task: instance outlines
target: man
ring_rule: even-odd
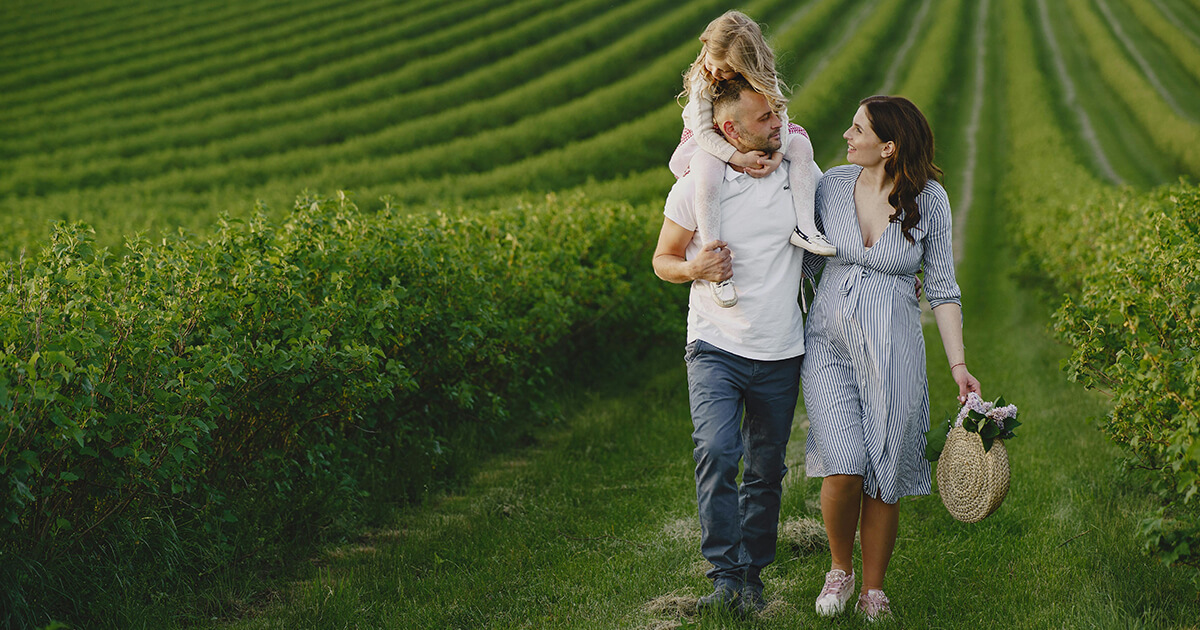
[[[722,608],[743,612],[760,611],[765,605],[760,571],[774,560],[786,446],[798,397],[800,366],[804,349],[801,311],[797,303],[803,251],[788,242],[796,221],[788,184],[787,162],[765,177],[754,178],[736,166],[727,166],[720,202],[722,240],[700,244],[694,210],[695,187],[686,175],[675,184],[666,202],[664,222],[652,263],[658,277],[673,283],[691,282],[686,359],[693,430],[696,487],[701,527],[701,552],[713,567],[707,574],[715,589],[697,602],[701,609]],[[778,152],[782,122],[761,95],[741,79],[727,82],[714,100],[714,119],[724,137],[740,151]],[[706,283],[723,281],[736,275],[740,296],[737,305],[722,309],[708,295]],[[735,485],[740,461],[745,461],[741,487]]]

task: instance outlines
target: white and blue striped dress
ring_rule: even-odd
[[[910,232],[916,243],[908,243],[898,222],[890,223],[876,243],[865,248],[856,213],[854,187],[862,167],[851,165],[832,168],[819,182],[816,195],[817,218],[829,240],[839,249],[837,255],[826,260],[806,253],[805,278],[825,266],[805,329],[806,354],[802,370],[804,398],[810,421],[806,450],[806,473],[814,478],[837,474],[862,475],[866,494],[892,504],[905,496],[931,493],[930,465],[923,455],[929,420],[929,400],[919,302],[915,290],[915,274],[924,266],[924,290],[932,306],[962,302],[955,276],[951,239],[951,210],[943,187],[931,179],[917,199],[922,217]]]

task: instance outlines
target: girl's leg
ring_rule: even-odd
[[[862,551],[863,579],[861,593],[865,594],[872,589],[882,590],[886,570],[893,553],[898,533],[898,520],[899,508],[898,504],[888,504],[881,500],[863,494],[862,499],[862,509],[860,541]]]
[[[815,221],[815,191],[820,172],[813,159],[813,150],[809,138],[800,133],[789,134],[785,149],[785,158],[790,162],[788,174],[798,229],[804,237],[793,236],[793,244],[820,255],[832,255],[837,252],[817,227]]]
[[[695,180],[697,228],[704,245],[720,238],[721,217],[720,212],[720,195],[726,164],[718,158],[700,149],[693,156],[690,163],[691,175]],[[715,302],[724,309],[737,305],[738,297],[732,279],[717,283],[709,283],[709,287]]]
[[[720,239],[720,197],[721,187],[724,176],[725,163],[718,158],[702,150],[698,150],[693,156],[689,167],[696,186],[696,213],[698,228],[703,244]]]

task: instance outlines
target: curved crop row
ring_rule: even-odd
[[[247,33],[253,33],[256,47],[277,37],[275,31],[292,29],[304,23],[316,25],[311,13],[327,10],[312,0],[302,5],[288,5],[268,12],[261,6],[235,4],[223,10],[205,11],[197,8],[173,12],[166,21],[142,27],[126,26],[127,32],[89,45],[75,45],[70,33],[58,48],[44,53],[44,61],[32,58],[4,73],[0,84],[6,91],[0,98],[8,109],[34,102],[49,103],[70,93],[72,89],[108,89],[133,77],[146,75],[138,66],[168,68],[178,64],[181,58],[200,59],[225,53],[231,41],[241,40],[244,46]]]
[[[302,4],[286,5],[272,12],[256,11],[211,23],[208,27],[185,31],[183,35],[166,32],[163,39],[154,39],[138,44],[131,44],[103,53],[64,57],[61,62],[28,66],[6,74],[0,84],[4,92],[0,99],[8,116],[24,116],[32,111],[54,113],[94,105],[85,96],[105,99],[124,95],[151,93],[154,88],[152,81],[163,71],[193,63],[212,64],[218,70],[228,62],[230,56],[246,48],[269,46],[280,37],[287,38],[307,27],[316,27],[329,21],[321,17],[333,8],[323,4],[330,0],[308,0]],[[252,35],[253,45],[247,44]]]
[[[1137,0],[1125,3],[1144,26],[1161,42],[1167,47],[1180,63],[1196,80],[1200,82],[1200,48],[1180,30],[1179,26],[1171,23],[1159,12],[1149,5]]]
[[[878,69],[878,51],[892,43],[892,38],[901,22],[897,17],[905,4],[896,0],[884,0],[861,24],[855,25],[855,35],[845,47],[839,51],[817,76],[811,77],[806,84],[795,93],[789,105],[789,115],[794,122],[813,129],[822,129],[839,124],[851,111],[850,102],[856,103],[863,95],[851,94],[852,90],[861,87],[869,74]],[[788,50],[788,44],[780,44],[779,49]]]
[[[100,41],[132,28],[139,28],[163,19],[163,13],[169,13],[180,5],[188,4],[180,0],[164,0],[163,2],[138,5],[128,3],[112,2],[107,6],[99,2],[80,2],[62,3],[68,6],[56,6],[40,2],[35,3],[27,2],[18,7],[15,2],[4,3],[5,19],[0,24],[0,37],[12,43],[14,51],[36,51],[54,48],[54,42],[74,32],[73,41],[87,42]]]
[[[965,9],[963,0],[947,0],[939,3],[932,24],[923,36],[908,68],[908,72],[895,92],[908,98],[918,105],[934,127],[940,112],[941,98],[948,87],[949,81],[964,56],[956,53],[962,43],[964,34],[972,32],[967,23],[969,16]]]
[[[930,10],[932,4],[931,0],[921,0],[921,6],[915,13],[908,27],[908,32],[899,48],[888,64],[888,70],[877,92],[881,94],[889,94],[894,92],[898,81],[898,76],[901,70],[912,66],[909,56],[919,37],[927,34],[926,22],[929,18]]]
[[[336,187],[356,188],[360,186],[459,172],[487,170],[493,166],[519,160],[570,141],[586,137],[639,115],[660,103],[669,101],[677,88],[680,70],[694,55],[695,44],[689,42],[668,55],[653,57],[653,64],[614,84],[588,82],[585,77],[576,76],[576,91],[585,92],[599,84],[603,87],[589,92],[586,97],[534,116],[527,116],[519,101],[513,101],[512,115],[518,120],[514,125],[475,137],[461,138],[442,145],[402,145],[408,152],[400,155],[353,164],[338,164],[336,155],[321,147],[283,153],[265,158],[242,160],[196,169],[178,171],[138,183],[139,190],[164,192],[175,191],[200,193],[221,186],[253,186],[269,180],[292,181],[314,168],[320,175],[304,177],[307,185],[321,187],[323,182],[337,182]],[[701,26],[711,9],[702,4],[688,8],[689,21]],[[537,98],[537,92],[522,90],[519,95],[522,99]],[[664,36],[660,29],[643,33],[642,38]],[[532,50],[531,59],[544,58],[540,51]],[[440,140],[448,136],[435,133],[429,139]],[[567,40],[577,46],[581,44],[567,33]],[[498,116],[504,116],[504,110],[497,108],[491,111]],[[630,64],[616,70],[636,66],[636,60],[629,60]],[[392,136],[392,140],[403,142],[404,136]],[[613,108],[613,102],[623,103],[621,108]],[[362,158],[352,151],[345,156]]]
[[[427,145],[444,143],[448,138],[479,133],[510,123],[519,123],[541,111],[600,88],[610,101],[597,106],[601,116],[637,115],[635,102],[625,102],[625,109],[610,106],[626,97],[624,92],[610,88],[610,82],[632,85],[626,75],[645,59],[655,60],[653,66],[669,86],[678,80],[678,67],[664,66],[658,59],[681,33],[700,28],[717,5],[714,1],[690,4],[618,39],[628,25],[663,4],[662,0],[642,0],[567,31],[498,64],[487,66],[442,86],[324,115],[306,122],[303,126],[272,126],[260,133],[241,136],[188,151],[160,151],[129,160],[107,161],[54,173],[38,168],[15,169],[8,181],[0,182],[0,190],[17,190],[39,180],[45,190],[75,187],[91,182],[107,185],[149,175],[168,189],[180,188],[179,178],[197,182],[260,181],[282,175],[295,175],[347,160],[360,160],[374,155],[417,154],[415,159],[447,172],[460,172],[475,155],[490,153],[469,144],[463,150],[430,154]],[[612,43],[595,53],[543,75],[541,67],[551,60],[556,64],[593,50],[595,42]],[[525,77],[537,77],[531,82],[488,99],[480,87],[516,83]],[[479,98],[447,110],[446,103],[474,94]],[[628,93],[645,98],[645,79]],[[360,134],[366,135],[335,145],[319,145]],[[195,183],[181,186],[195,190]],[[440,111],[431,119],[424,115]]]
[[[236,157],[254,158],[275,153],[267,159],[275,160],[288,153],[330,151],[324,157],[314,156],[317,161],[335,161],[347,151],[320,146],[363,134],[378,135],[378,130],[397,124],[443,137],[465,128],[460,121],[450,121],[450,128],[421,125],[420,118],[432,111],[454,112],[446,104],[466,101],[466,108],[488,98],[490,88],[501,90],[532,78],[546,90],[540,97],[553,104],[615,79],[642,60],[658,55],[682,25],[690,28],[703,19],[707,4],[689,5],[647,26],[621,38],[630,23],[637,23],[660,8],[665,0],[641,0],[587,21],[501,61],[457,77],[441,85],[370,102],[362,106],[335,109],[296,125],[272,121],[260,124],[261,130],[190,149],[156,151],[122,161],[95,155],[75,168],[61,166],[57,175],[45,168],[46,160],[14,162],[9,179],[0,181],[0,191],[50,190],[156,176],[168,171],[194,167],[218,168]],[[494,107],[472,123],[486,129],[538,110],[544,103],[514,103],[511,108]],[[544,74],[549,64],[558,65],[592,51],[598,42],[617,54],[583,56],[580,63],[569,64],[573,73],[558,71]],[[423,140],[390,134],[386,151],[409,150],[423,146]],[[594,57],[626,64],[622,67],[606,67],[587,61]],[[163,141],[155,143],[153,137],[141,140],[147,148],[169,144]],[[527,99],[536,97],[526,88],[515,89]],[[204,132],[204,125],[189,132]]]
[[[1200,176],[1200,126],[1179,117],[1146,80],[1127,60],[1121,48],[1114,40],[1099,18],[1080,0],[1066,0],[1073,18],[1083,33],[1088,48],[1099,67],[1102,76],[1113,92],[1127,105],[1152,141],[1163,151],[1173,156],[1180,170]]]
[[[4,12],[0,10],[0,38],[12,43],[22,54],[16,55],[6,50],[0,52],[0,70],[5,71],[22,67],[22,59],[35,65],[56,58],[54,50],[63,50],[65,56],[108,50],[123,43],[140,41],[145,32],[155,33],[165,28],[179,29],[179,25],[165,26],[175,16],[204,12],[204,7],[192,4],[164,2],[160,5],[124,5],[121,11],[114,7],[101,7],[96,3],[87,3],[86,7],[93,11],[99,11],[102,18],[89,23],[83,14],[72,15],[69,9],[62,7],[56,9],[50,24],[37,22],[33,7],[22,7]],[[71,6],[78,9],[83,3],[75,3]],[[218,14],[222,11],[208,11]]]
[[[363,48],[353,40],[339,40],[310,48],[305,55],[279,63],[237,71],[229,79],[218,77],[200,81],[193,87],[180,90],[186,98],[180,101],[174,92],[130,104],[123,99],[102,103],[88,110],[33,117],[24,123],[30,131],[43,127],[36,135],[12,144],[15,151],[42,151],[124,136],[150,129],[162,129],[222,115],[253,113],[266,105],[329,97],[329,91],[339,88],[344,96],[361,88],[363,83],[377,84],[391,73],[407,68],[412,59],[438,53],[445,57],[456,57],[456,47],[464,37],[470,40],[518,22],[546,2],[530,0],[464,20],[459,18],[476,13],[476,5],[486,5],[486,0],[472,0],[468,8],[429,13],[422,19],[387,25],[385,30],[363,38]],[[162,112],[147,116],[135,116],[110,122],[126,105],[137,110],[146,105]],[[196,71],[191,66],[183,66],[153,80],[174,82]],[[249,89],[223,92],[219,87],[232,89],[227,80]],[[443,20],[453,26],[428,31]],[[341,57],[349,50],[359,51],[348,58]],[[475,58],[464,63],[478,63],[487,58]]]

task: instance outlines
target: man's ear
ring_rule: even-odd
[[[733,120],[725,120],[719,127],[728,140],[736,140],[739,136],[737,132],[736,125]]]

